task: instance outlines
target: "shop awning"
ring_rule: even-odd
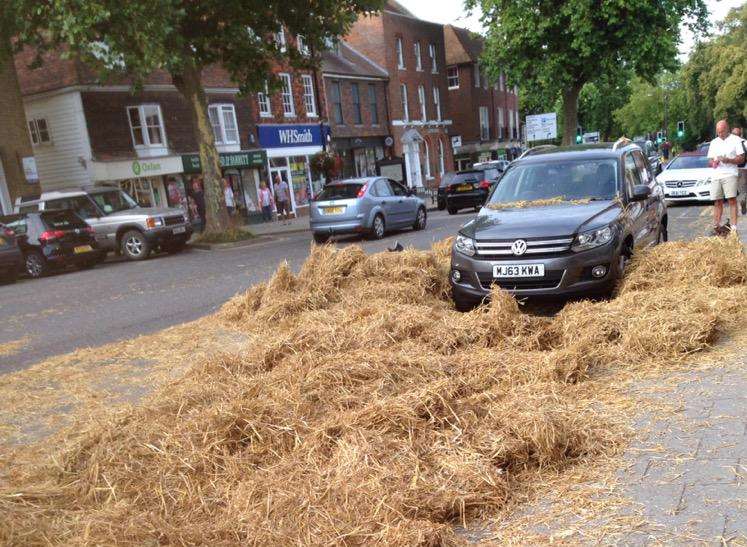
[[[244,151],[225,153],[219,153],[219,160],[222,168],[249,168],[253,167],[257,168],[266,165],[267,157],[265,150],[244,150]],[[202,171],[200,158],[199,154],[186,154],[181,156],[184,173],[201,173]]]

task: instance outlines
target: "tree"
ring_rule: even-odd
[[[680,24],[684,21],[698,33],[706,28],[707,10],[703,0],[672,0],[665,2],[652,2],[648,0],[567,0],[560,2],[553,0],[465,0],[468,8],[479,6],[483,14],[482,19],[487,29],[486,45],[483,56],[493,76],[503,70],[511,83],[521,83],[522,89],[540,88],[563,100],[563,144],[572,144],[578,121],[578,98],[584,85],[604,75],[612,77],[620,70],[630,70],[647,79],[653,78],[662,68],[676,68],[677,47],[680,35]]]
[[[625,105],[631,95],[631,72],[622,70],[609,74],[602,74],[599,78],[585,84],[581,91],[579,98],[579,124],[586,129],[600,132],[600,140],[605,141],[613,140],[623,132],[611,113]]]
[[[282,29],[291,36],[302,35],[310,51],[321,51],[328,41],[344,34],[360,13],[381,9],[384,0],[207,0],[85,0],[10,0],[24,5],[21,11],[34,21],[19,35],[21,41],[31,38],[38,27],[44,29],[49,44],[61,44],[105,73],[127,75],[136,85],[141,83],[157,68],[169,73],[175,86],[188,102],[193,117],[205,183],[206,233],[223,232],[229,225],[220,182],[221,174],[218,154],[209,120],[206,97],[201,78],[204,68],[218,64],[228,71],[242,93],[262,90],[267,81],[273,87],[278,84],[271,76],[273,66],[286,63],[293,67],[310,67],[317,59],[301,54],[297,48],[282,44],[273,37]]]

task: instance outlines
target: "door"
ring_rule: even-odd
[[[397,223],[394,204],[395,198],[390,185],[388,181],[384,179],[378,179],[374,184],[372,188],[369,192],[369,196],[373,203],[381,208],[384,213],[385,219],[385,226],[389,227],[393,226]]]
[[[389,183],[394,195],[393,202],[393,213],[396,219],[398,226],[406,226],[414,223],[417,210],[416,205],[417,199],[408,195],[407,189],[398,183],[390,180]]]
[[[281,181],[285,181],[288,186],[291,212],[295,213],[295,204],[291,181],[291,174],[287,159],[288,158],[283,157],[279,158],[270,158],[270,188],[273,193],[273,196],[276,200],[276,193],[275,185]]]
[[[410,187],[421,187],[423,186],[421,169],[419,143],[416,141],[406,144],[406,163],[408,171],[408,182]]]
[[[646,205],[646,201],[632,201],[633,190],[636,185],[642,184],[640,177],[639,171],[632,153],[628,152],[624,158],[624,187],[627,200],[627,214],[634,240],[634,247],[638,248],[647,244],[650,237],[649,223],[647,218]]]
[[[651,193],[644,203],[645,214],[647,223],[647,228],[648,235],[647,240],[649,244],[655,243],[658,236],[660,212],[663,207],[663,200],[655,178],[652,174],[647,161],[641,151],[634,151],[633,156],[639,172],[639,176],[643,184],[650,188]]]

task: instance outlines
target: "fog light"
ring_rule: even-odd
[[[601,278],[605,276],[607,272],[607,267],[603,265],[599,265],[592,268],[592,276],[596,278]]]
[[[458,283],[461,279],[461,274],[459,270],[452,270],[452,281],[456,283]]]

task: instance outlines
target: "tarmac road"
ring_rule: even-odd
[[[26,368],[47,357],[149,333],[212,313],[234,294],[268,278],[285,259],[296,272],[310,251],[310,233],[295,233],[241,248],[207,251],[193,249],[177,255],[157,255],[143,262],[130,262],[111,257],[106,263],[91,270],[62,273],[38,280],[23,279],[14,285],[0,285],[0,344],[23,340],[23,348],[15,353],[4,356],[0,350],[0,374]],[[428,229],[421,232],[405,231],[389,235],[381,241],[369,241],[353,238],[338,241],[338,245],[359,244],[369,253],[381,251],[398,240],[404,245],[424,249],[434,242],[454,234],[460,226],[475,215],[471,212],[450,216],[444,212],[430,213]],[[670,238],[685,239],[704,234],[709,225],[709,208],[702,206],[678,206],[670,208]]]

